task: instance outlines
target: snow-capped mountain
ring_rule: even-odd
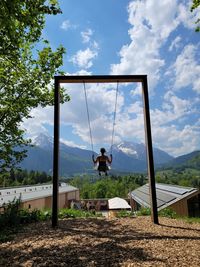
[[[142,172],[146,171],[147,167],[146,158],[146,148],[144,144],[139,144],[125,141],[115,145],[112,148],[113,161],[112,165],[112,169],[116,171],[127,172]],[[22,163],[21,167],[29,170],[33,170],[44,171],[50,173],[52,172],[53,164],[53,138],[50,136],[42,133],[32,139],[32,144],[34,144],[34,147],[30,147],[28,150],[27,156]],[[77,173],[89,173],[93,171],[93,163],[91,158],[93,153],[89,150],[82,149],[77,147],[72,147],[60,142],[60,172],[62,176],[68,176]],[[166,163],[174,158],[169,155],[160,149],[154,148],[154,161],[155,165]],[[109,154],[112,151],[108,151]],[[95,152],[95,156],[97,155]]]
[[[32,142],[32,144],[38,147],[46,149],[52,149],[53,147],[53,137],[52,137],[49,135],[41,133],[38,134],[38,135],[31,138]]]
[[[120,153],[138,160],[145,161],[146,161],[146,147],[143,143],[137,144],[139,143],[130,142],[124,141],[126,142],[122,142],[113,146],[113,154]],[[169,161],[173,159],[174,158],[167,153],[157,148],[153,148],[153,153],[155,164],[161,164]]]
[[[112,151],[113,149],[113,153],[118,153],[120,152],[126,154],[128,156],[135,158],[135,159],[144,160],[144,159],[146,155],[146,149],[144,145],[136,143],[125,141],[123,142],[122,142],[113,146]]]
[[[44,171],[48,173],[52,173],[53,165],[53,138],[50,136],[42,133],[37,136],[33,137],[32,140],[33,147],[28,148],[27,156],[19,166],[23,168],[29,170],[33,170]],[[59,160],[60,164],[60,175],[67,176],[78,173],[84,173],[89,172],[93,170],[92,151],[86,150],[76,147],[70,147],[60,141],[60,156]]]

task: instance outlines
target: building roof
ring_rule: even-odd
[[[53,185],[51,184],[45,184],[41,185],[28,186],[20,187],[4,188],[0,189],[0,207],[14,200],[14,198],[19,199],[21,196],[21,201],[24,202],[28,201],[45,197],[52,196]],[[70,192],[78,190],[78,188],[72,186],[65,183],[61,183],[59,186],[59,193],[60,193]]]
[[[183,199],[196,192],[198,192],[198,189],[189,187],[186,187],[174,185],[156,183],[156,188],[157,204],[158,210],[160,210],[167,207],[180,200]],[[149,183],[144,185],[131,192],[131,197],[138,203],[142,206],[146,207],[150,207],[149,187]]]
[[[131,209],[131,207],[127,202],[127,201],[121,198],[117,197],[113,198],[108,200],[108,205],[109,209],[113,210],[114,209]]]

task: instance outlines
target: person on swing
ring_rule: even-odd
[[[105,148],[102,148],[100,149],[101,155],[99,156],[95,159],[93,154],[92,159],[94,163],[94,164],[98,163],[98,168],[99,174],[101,177],[101,172],[104,172],[106,176],[108,175],[107,172],[109,169],[107,163],[111,164],[112,162],[112,154],[110,155],[110,159],[108,156],[104,155],[106,152]]]

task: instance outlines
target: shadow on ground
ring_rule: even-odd
[[[116,220],[94,219],[69,219],[60,221],[57,229],[52,230],[50,223],[39,223],[28,227],[26,231],[17,235],[14,241],[9,243],[1,248],[0,253],[0,266],[10,266],[14,267],[19,266],[49,266],[47,267],[56,266],[100,266],[104,267],[111,266],[120,266],[125,262],[134,262],[143,263],[148,262],[152,266],[157,266],[165,264],[164,258],[155,257],[139,244],[141,241],[148,240],[173,239],[188,239],[187,235],[183,236],[158,235],[134,229],[133,227],[121,224]],[[131,246],[128,245],[131,241]]]

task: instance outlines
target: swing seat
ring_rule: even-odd
[[[109,165],[104,166],[100,166],[97,164],[95,165],[94,166],[94,170],[101,172],[105,172],[111,170],[111,166]]]
[[[105,172],[109,170],[108,166],[107,165],[105,166],[98,166],[98,171],[101,172]]]
[[[108,165],[104,166],[97,166],[96,169],[99,173],[99,176],[102,176],[102,173],[104,176],[104,173],[107,177],[108,175],[108,171],[112,168]]]

